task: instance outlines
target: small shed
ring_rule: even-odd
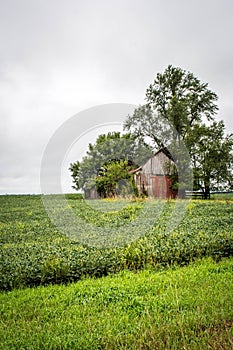
[[[84,198],[87,199],[100,199],[100,197],[96,189],[94,188],[88,188],[84,189]]]
[[[130,172],[134,175],[134,180],[140,194],[146,194],[151,197],[166,199],[171,198],[175,198],[177,195],[176,191],[172,191],[172,180],[170,176],[171,174],[171,165],[174,164],[174,160],[169,152],[166,148],[162,148],[142,166]]]

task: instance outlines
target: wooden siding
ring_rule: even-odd
[[[96,189],[85,189],[84,194],[84,198],[87,199],[99,199],[100,197],[97,192]]]
[[[165,152],[160,151],[153,157],[148,160],[142,167],[142,172],[146,174],[155,175],[166,175],[170,174],[170,171],[168,171],[168,165],[171,164],[172,161],[163,153]]]
[[[177,193],[172,190],[172,181],[170,177],[171,171],[169,164],[171,165],[173,162],[162,150],[158,152],[143,165],[134,175],[134,179],[137,187],[140,194],[147,192],[148,196],[164,199],[169,198],[175,198]]]

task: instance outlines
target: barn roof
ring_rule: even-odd
[[[141,170],[142,168],[142,166],[141,166],[137,168],[129,171],[129,174],[133,174]]]
[[[155,157],[160,153],[164,153],[167,158],[174,162],[174,160],[171,154],[167,148],[165,147],[161,148],[160,148],[151,158],[146,161],[146,163],[140,166],[135,169],[129,171],[129,174],[133,174],[137,173],[137,172],[142,170],[145,165],[149,160]]]
[[[174,162],[174,159],[167,147],[162,147],[164,148],[160,148],[154,155],[155,156],[161,152],[163,152],[168,158]]]

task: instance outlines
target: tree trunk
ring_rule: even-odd
[[[210,188],[209,184],[205,184],[204,195],[204,199],[210,199]]]
[[[180,199],[184,199],[186,197],[186,193],[185,189],[181,189],[183,190],[179,190],[178,193]]]

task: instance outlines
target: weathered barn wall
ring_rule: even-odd
[[[146,174],[155,175],[166,175],[170,174],[170,171],[168,169],[168,164],[172,161],[161,151],[160,151],[153,157],[148,160],[142,167],[142,172]]]
[[[97,192],[96,189],[85,189],[84,194],[85,199],[99,199],[100,197]]]
[[[172,184],[172,180],[169,176],[171,173],[170,167],[168,165],[172,163],[172,160],[168,158],[168,157],[162,150],[156,153],[154,157],[150,158],[134,175],[134,179],[140,194],[146,192],[150,196],[163,199],[168,198],[176,198],[176,193],[171,189]]]

